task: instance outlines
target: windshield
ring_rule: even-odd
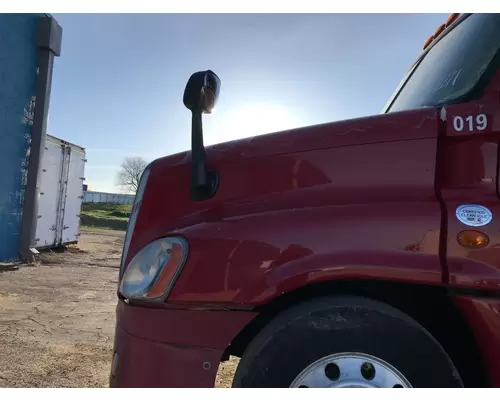
[[[424,107],[435,106],[451,103],[472,90],[500,48],[500,14],[473,14],[466,18],[436,43],[415,67],[390,106],[388,112],[400,111]]]

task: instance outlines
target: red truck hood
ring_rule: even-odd
[[[305,127],[217,144],[206,148],[208,162],[215,163],[223,158],[260,157],[338,147],[397,140],[404,140],[435,136],[436,108],[426,108],[416,110],[371,116]],[[167,168],[184,164],[190,164],[192,154],[188,151],[164,157],[156,160],[157,168]]]
[[[438,119],[435,108],[422,109],[374,116],[306,127],[219,144],[207,148],[207,160],[209,168],[218,171],[220,175],[219,189],[214,197],[205,201],[195,202],[190,199],[191,153],[185,152],[157,159],[152,166],[142,205],[135,228],[127,260],[146,244],[155,239],[177,232],[183,233],[186,228],[209,221],[218,220],[258,211],[252,204],[271,204],[273,194],[285,191],[317,186],[327,182],[327,177],[319,170],[310,165],[302,168],[307,177],[297,184],[293,177],[297,164],[296,155],[325,149],[383,142],[401,141],[438,136]]]

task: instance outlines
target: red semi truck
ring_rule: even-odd
[[[241,387],[500,387],[500,208],[499,185],[500,97],[500,14],[452,15],[431,37],[381,115],[319,125],[204,147],[202,133],[202,113],[210,113],[219,92],[220,80],[211,70],[194,74],[185,88],[184,103],[192,112],[192,151],[157,159],[144,171],[127,230],[120,271],[115,342],[110,381],[112,387],[213,387],[219,363],[232,355],[241,357],[232,386]]]

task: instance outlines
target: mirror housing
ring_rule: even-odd
[[[213,72],[208,70],[194,73],[189,79],[186,85],[183,98],[183,103],[192,113],[191,151],[192,155],[192,166],[191,189],[190,198],[195,201],[201,201],[206,200],[214,196],[217,191],[219,183],[219,174],[215,171],[207,170],[205,150],[203,140],[202,117],[203,113],[210,114],[213,110],[217,101],[221,84],[220,78]]]
[[[193,112],[199,112],[209,114],[212,112],[216,104],[220,90],[221,82],[218,76],[210,70],[194,73],[188,80],[184,93],[183,102],[186,107]]]

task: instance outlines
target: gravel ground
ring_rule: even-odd
[[[39,264],[35,266],[23,265],[14,267],[0,264],[0,387],[107,387],[114,333],[117,278],[124,233],[119,231],[83,229],[79,244],[62,253],[50,252],[41,254]],[[232,359],[220,366],[216,387],[230,387],[237,360]]]

